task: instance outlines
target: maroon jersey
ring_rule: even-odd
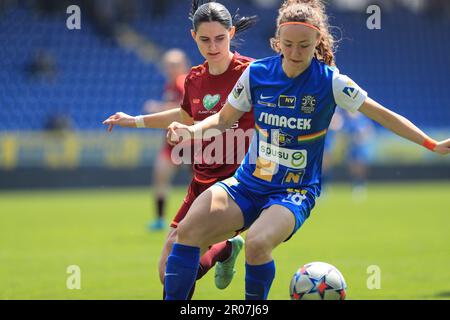
[[[185,111],[193,118],[194,122],[198,122],[220,111],[225,104],[227,100],[228,95],[232,90],[243,72],[253,59],[234,53],[232,60],[227,70],[223,73],[219,75],[210,75],[207,61],[203,64],[193,68],[186,78],[185,85],[185,93],[181,108]],[[194,153],[195,161],[193,165],[194,175],[194,179],[203,183],[210,183],[215,180],[218,181],[233,175],[243,159],[250,143],[251,135],[246,135],[244,146],[244,152],[242,152],[242,142],[239,146],[236,139],[233,143],[227,143],[226,132],[223,135],[206,142],[195,142],[202,144],[201,153]],[[231,129],[240,129],[246,132],[254,128],[254,123],[253,112],[246,112]],[[209,149],[216,149],[211,152],[206,152],[208,145],[213,144],[215,140],[221,138],[223,142],[222,149],[212,147]],[[219,159],[214,151],[221,152],[220,161],[210,162],[214,159]]]

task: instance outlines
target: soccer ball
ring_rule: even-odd
[[[299,269],[292,278],[290,285],[290,296],[292,300],[344,300],[346,296],[346,290],[347,286],[343,277],[339,270],[335,267],[327,263],[321,262],[313,262],[305,265]]]

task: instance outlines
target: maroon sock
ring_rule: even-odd
[[[163,218],[164,216],[165,201],[165,197],[159,197],[156,199],[157,213],[158,218]]]
[[[229,258],[231,254],[232,250],[232,244],[228,241],[224,241],[214,245],[201,257],[199,269],[197,275],[197,280],[202,278],[216,263],[217,261],[222,262]]]

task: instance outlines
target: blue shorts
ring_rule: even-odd
[[[215,184],[223,188],[236,203],[240,208],[243,214],[244,220],[244,226],[242,230],[247,230],[260,215],[262,211],[274,205],[279,205],[286,208],[292,212],[295,218],[295,226],[293,231],[285,241],[289,240],[302,225],[309,216],[315,204],[315,196],[312,191],[295,189],[289,189],[279,192],[264,192],[255,190],[250,188],[235,178],[232,177]]]

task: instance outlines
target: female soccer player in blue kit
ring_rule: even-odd
[[[178,226],[178,236],[167,262],[165,284],[168,299],[186,299],[197,273],[200,254],[205,251],[208,245],[228,238],[240,230],[247,230],[245,293],[246,299],[266,299],[275,275],[275,266],[272,255],[273,249],[293,235],[309,216],[321,189],[321,170],[325,136],[332,116],[337,105],[352,112],[358,111],[400,136],[440,154],[448,154],[450,150],[450,139],[439,142],[434,141],[408,120],[382,106],[367,96],[365,91],[334,67],[333,42],[323,4],[317,0],[290,0],[284,2],[279,11],[276,35],[271,42],[273,48],[279,55],[255,61],[245,70],[221,111],[199,123],[191,126],[173,122],[168,129],[167,139],[173,143],[182,136],[210,138],[230,127],[246,112],[252,110],[255,118],[255,134],[250,148],[244,160],[233,177],[215,184],[199,196],[192,205],[186,217]]]

